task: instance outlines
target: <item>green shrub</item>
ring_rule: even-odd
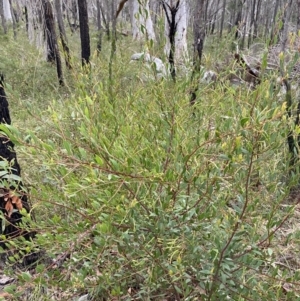
[[[45,110],[45,103],[31,126],[21,133],[14,133],[14,138],[20,140],[19,150],[25,163],[25,172],[31,184],[31,197],[37,221],[33,224],[38,233],[34,243],[46,252],[46,256],[55,260],[51,265],[41,261],[33,275],[21,273],[18,281],[29,286],[33,283],[37,300],[45,288],[49,292],[62,291],[61,300],[88,292],[97,300],[110,300],[117,298],[124,300],[164,300],[173,298],[177,300],[292,300],[298,297],[296,289],[286,290],[282,284],[296,285],[300,274],[277,263],[278,254],[282,251],[277,233],[292,214],[294,207],[286,202],[290,187],[295,184],[298,175],[290,172],[286,136],[293,123],[286,118],[285,105],[277,102],[270,90],[271,84],[266,80],[254,91],[230,88],[218,83],[215,88],[201,87],[196,106],[189,107],[189,83],[180,78],[176,84],[167,81],[141,83],[137,68],[127,64],[125,59],[118,54],[114,66],[114,87],[109,87],[107,64],[104,57],[93,58],[91,74],[86,74],[75,69],[68,93],[64,99],[53,98]],[[111,103],[110,91],[115,94]]]

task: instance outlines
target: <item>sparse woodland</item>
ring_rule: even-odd
[[[14,158],[8,160],[0,153],[0,196],[5,202],[1,209],[0,264],[0,300],[93,300],[97,301],[120,300],[196,301],[203,300],[298,300],[300,296],[300,268],[299,249],[300,237],[299,134],[300,95],[299,91],[300,1],[292,0],[195,0],[0,0],[0,49],[1,95],[7,95],[1,101],[9,111],[9,122],[2,118],[0,127],[2,146],[6,143]],[[22,195],[9,191],[5,167],[22,169],[14,179],[21,186]],[[30,235],[11,237],[9,218],[13,213],[23,221],[17,230]],[[37,258],[28,262],[23,260],[32,254]],[[22,207],[21,198],[26,199],[26,210]]]

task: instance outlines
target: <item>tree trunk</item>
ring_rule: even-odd
[[[166,18],[166,32],[168,36],[168,44],[167,42],[165,49],[167,55],[168,53],[168,58],[170,66],[170,73],[174,82],[176,81],[175,57],[175,37],[177,30],[176,14],[177,14],[180,3],[180,0],[177,0],[176,4],[173,6],[163,1],[162,3]]]
[[[101,13],[102,19],[104,24],[107,37],[108,40],[110,40],[110,31],[109,20],[107,20],[107,18],[105,16],[104,10],[102,4],[101,6],[101,2],[99,2]]]
[[[257,6],[255,20],[254,18],[254,23],[253,38],[256,39],[258,35],[258,27],[259,17],[261,10],[262,0],[258,0]],[[265,16],[265,18],[268,18],[268,16]]]
[[[29,28],[28,13],[28,9],[26,5],[24,8],[25,21],[27,34],[29,33]]]
[[[61,6],[61,1],[59,0],[55,0],[55,5],[57,18],[58,26],[60,34],[60,38],[62,43],[65,59],[66,64],[67,68],[71,69],[72,68],[71,64],[70,51],[68,45],[67,38],[64,25]]]
[[[251,44],[251,40],[255,39],[253,37],[255,17],[256,9],[256,4],[257,6],[256,0],[253,0],[252,3],[250,19],[249,33],[248,38],[248,48],[249,48]]]
[[[178,66],[187,56],[187,40],[186,36],[187,32],[187,13],[186,0],[180,0],[174,1],[170,0],[166,0],[161,2],[165,13],[165,32],[166,38],[165,51],[164,49],[165,54],[169,56],[169,62],[170,60],[170,55],[173,56],[174,64]],[[174,68],[173,72],[176,70]]]
[[[238,1],[237,6],[237,14],[235,22],[236,31],[235,35],[235,39],[238,39],[241,25],[242,25],[242,13],[243,5],[245,2],[245,0],[236,0]]]
[[[79,19],[80,27],[81,48],[82,66],[89,64],[90,56],[90,42],[89,29],[88,18],[87,1],[85,0],[78,0]]]
[[[76,30],[78,26],[77,24],[78,14],[79,7],[77,7],[77,3],[76,0],[73,0],[71,4],[71,10],[73,19],[73,23],[70,24],[74,31],[75,30]]]
[[[113,103],[114,103],[115,97],[114,91],[113,86],[114,88],[113,66],[113,61],[115,56],[116,50],[116,16],[115,11],[116,13],[115,4],[115,0],[111,0],[111,9],[112,29],[112,33],[111,46],[111,50],[109,64],[109,94],[110,102]]]
[[[4,12],[4,0],[0,0],[0,13],[1,17],[2,25],[4,32],[4,34],[7,34],[7,26],[5,17]]]
[[[211,35],[213,35],[215,30],[216,25],[216,21],[219,8],[220,0],[217,0],[217,3],[215,11],[212,18],[211,24],[210,31],[209,31]],[[224,20],[223,21],[224,23]]]
[[[131,10],[131,16],[132,32],[133,38],[138,40],[143,39],[145,36],[147,41],[148,39],[152,40],[155,40],[155,36],[154,29],[150,13],[149,2],[149,0],[144,0],[143,2],[139,0],[130,0]]]
[[[3,0],[4,10],[4,15],[6,19],[6,20],[11,21],[12,21],[12,17],[11,8],[10,1],[8,0]]]
[[[24,184],[20,181],[8,181],[7,185],[2,185],[6,182],[1,180],[2,184],[1,186],[0,207],[2,217],[5,216],[5,220],[1,217],[0,226],[0,234],[5,235],[7,239],[11,238],[12,239],[21,235],[28,240],[34,237],[34,232],[28,232],[21,226],[23,214],[20,210],[25,209],[26,213],[30,211],[27,195],[24,191]],[[21,178],[21,170],[14,147],[14,143],[9,138],[4,135],[1,135],[0,140],[0,157],[2,162],[6,161],[8,165],[7,172],[8,174],[12,174]],[[4,88],[4,78],[2,74],[0,76],[0,124],[11,124],[11,120],[9,110],[9,106]],[[0,247],[2,248],[6,248],[5,241],[1,238]],[[32,258],[27,258],[34,260],[34,255]],[[4,172],[3,168],[0,172]]]
[[[244,49],[245,45],[246,36],[247,32],[247,19],[248,17],[247,10],[246,8],[245,18],[243,22],[241,20],[240,24],[243,25],[243,32],[241,44],[241,49]]]
[[[288,25],[291,16],[292,10],[292,4],[293,0],[289,0],[286,4],[284,8],[283,27],[281,31],[280,44],[281,42],[281,51],[283,51],[284,53],[288,40],[288,31],[289,23]]]
[[[279,4],[280,0],[276,0],[274,10],[272,25],[270,40],[271,40],[271,44],[275,43],[277,41],[274,41],[275,35],[276,24],[276,20]]]
[[[206,0],[197,0],[196,9],[195,8],[193,28],[194,34],[194,42],[193,65],[193,71],[191,79],[193,87],[191,92],[190,99],[190,104],[192,105],[195,103],[198,89],[198,85],[201,67],[201,63],[203,51],[204,42],[205,38],[206,26],[204,10],[205,8]]]
[[[60,85],[64,85],[61,60],[56,36],[54,18],[53,13],[52,6],[49,0],[43,0],[42,2],[44,13],[45,23],[45,27],[47,42],[48,51],[47,60],[51,62],[56,62],[58,80]]]
[[[12,0],[9,0],[9,3],[11,12],[13,27],[14,38],[15,40],[17,36],[16,23],[16,19],[14,13],[13,14]]]
[[[300,29],[300,0],[297,0],[297,31],[299,31]]]
[[[224,22],[226,7],[226,0],[224,0],[223,3],[222,15],[221,19],[220,32],[220,38],[222,37]]]
[[[101,11],[100,0],[97,0],[97,27],[98,33],[97,50],[99,52],[101,52],[102,46],[102,24]]]

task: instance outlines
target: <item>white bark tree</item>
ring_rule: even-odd
[[[11,9],[10,5],[9,0],[3,0],[3,6],[4,16],[7,21],[12,21]]]
[[[187,4],[186,0],[178,0],[177,1],[171,0],[165,0],[166,5],[169,9],[164,10],[166,15],[165,22],[165,34],[166,38],[165,53],[168,56],[170,52],[171,46],[169,37],[170,33],[170,24],[168,20],[171,20],[172,16],[170,8],[174,8],[177,2],[179,1],[179,5],[175,17],[176,30],[175,39],[175,51],[174,55],[175,65],[177,65],[181,62],[187,59],[188,52],[187,45],[187,36],[186,38],[187,32]]]
[[[149,5],[149,0],[130,0],[131,10],[131,18],[132,30],[133,38],[136,39],[144,39],[145,37],[150,40],[150,39],[155,40],[155,34],[153,24],[151,17]]]

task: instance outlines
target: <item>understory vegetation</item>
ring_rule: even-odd
[[[296,300],[300,296],[299,286],[300,276],[297,246],[300,238],[298,204],[300,200],[297,190],[299,179],[298,166],[290,166],[287,138],[295,120],[287,118],[285,101],[280,101],[272,76],[267,76],[254,90],[245,86],[233,87],[224,79],[208,85],[200,84],[195,105],[190,107],[190,74],[178,77],[175,84],[171,79],[149,80],[146,75],[154,71],[143,67],[142,63],[129,63],[131,55],[140,48],[127,37],[117,40],[117,50],[112,65],[112,76],[109,80],[110,42],[104,41],[102,53],[94,53],[91,59],[91,70],[82,70],[75,32],[73,52],[73,70],[64,70],[66,87],[58,87],[54,66],[46,62],[43,54],[19,36],[17,42],[10,36],[1,36],[1,68],[6,74],[6,92],[9,98],[12,126],[8,127],[10,137],[15,142],[23,179],[28,188],[33,210],[30,225],[38,234],[32,243],[21,239],[8,242],[10,249],[5,272],[18,280],[4,289],[15,300],[23,300],[30,291],[29,300],[70,300],[87,293],[96,300]],[[18,264],[24,254],[40,249],[41,259],[33,269],[25,269]],[[204,49],[204,61],[209,65],[223,57],[225,47],[231,48],[224,43],[223,49],[215,49],[209,56]],[[234,61],[224,72],[234,72]]]

